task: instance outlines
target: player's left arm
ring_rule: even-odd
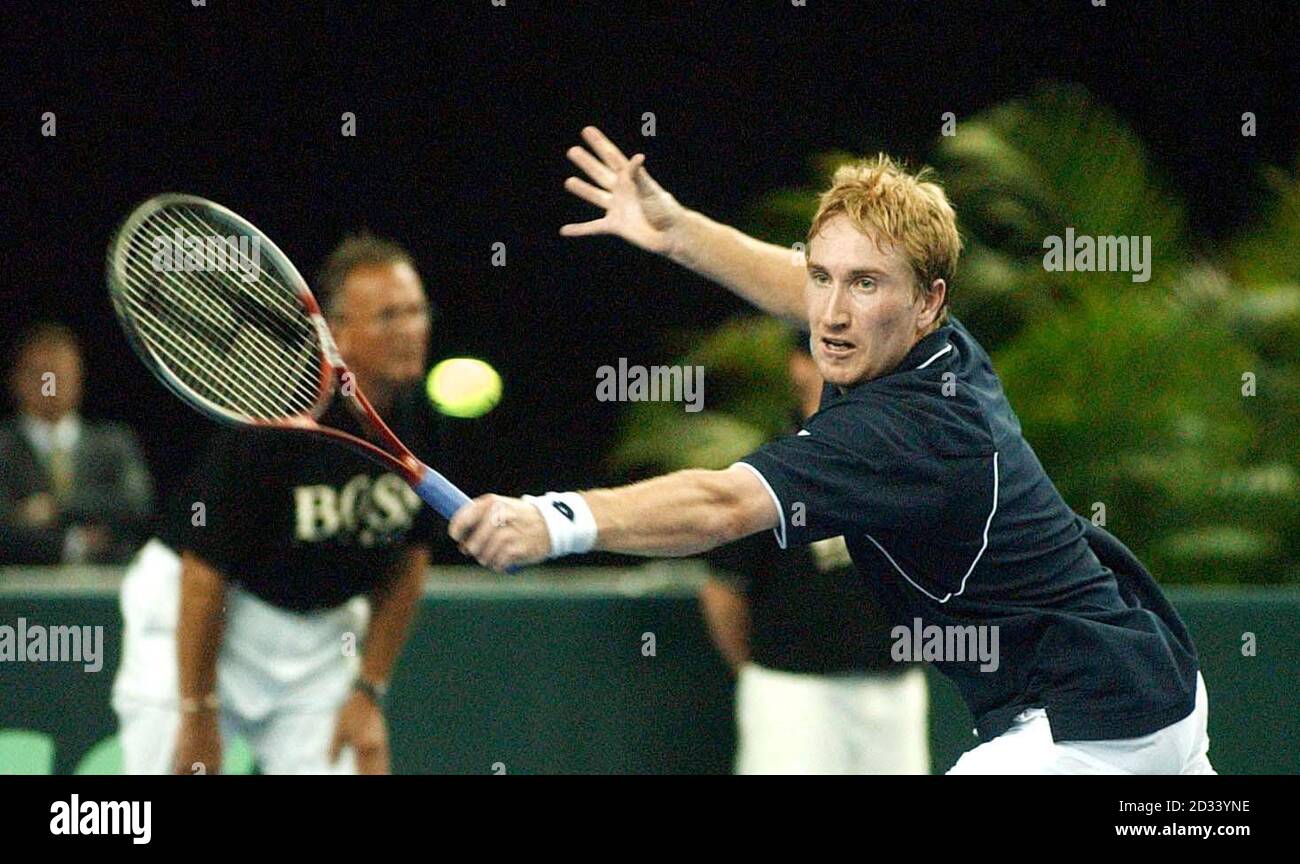
[[[775,503],[755,472],[735,465],[726,470],[685,470],[619,488],[550,495],[530,501],[493,495],[481,496],[458,511],[447,529],[462,550],[487,567],[500,571],[564,554],[597,550],[639,555],[670,557],[693,555],[777,525],[780,517]],[[556,549],[554,541],[562,541],[564,548]]]
[[[393,667],[407,639],[422,591],[430,554],[427,546],[407,546],[392,577],[371,593],[372,612],[361,664],[360,681],[374,692],[386,692]],[[381,706],[360,687],[353,693],[340,712],[330,754],[331,760],[336,760],[344,744],[351,744],[356,752],[358,774],[388,774],[390,767],[387,733]]]

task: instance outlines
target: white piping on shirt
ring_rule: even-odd
[[[952,350],[952,345],[950,342],[915,369],[923,369],[929,366],[934,360]]]
[[[942,604],[964,592],[967,580],[988,546],[988,531],[998,506],[999,486],[998,452],[993,453],[993,476],[994,484],[992,508],[987,519],[983,533],[983,540],[981,548],[975,557],[962,579],[959,588],[956,592],[950,592],[942,598],[936,596],[927,591],[907,574],[881,544],[869,534],[865,535],[885,556],[898,573],[918,590],[922,593]]]
[[[773,529],[779,548],[785,550],[787,546],[786,527],[783,508],[780,500],[766,479],[758,469],[746,462],[737,462],[728,467],[740,466],[749,470],[759,479],[771,498],[777,510],[780,521],[779,527]],[[987,546],[988,540],[988,530],[997,508],[998,496],[998,480],[997,451],[993,455],[994,483],[993,506],[985,526],[982,546],[963,579],[957,595],[964,591],[965,583]],[[954,596],[951,592],[941,600],[928,593],[916,583],[903,571],[889,554],[871,535],[866,534],[867,539],[877,546],[899,573],[919,590],[942,603]],[[935,360],[952,350],[952,344],[948,343],[916,368],[923,369],[927,367]],[[807,436],[811,434],[805,429],[798,432],[798,436]]]
[[[770,496],[777,510],[780,522],[779,527],[773,529],[779,548],[783,550],[787,548],[786,527],[783,508],[779,499],[766,479],[756,467],[744,462],[737,462],[729,467],[743,467],[752,472],[760,481]]]

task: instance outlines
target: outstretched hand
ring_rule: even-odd
[[[604,210],[604,216],[586,222],[565,224],[561,229],[561,235],[571,237],[606,234],[617,236],[645,250],[659,254],[671,254],[675,240],[674,234],[683,224],[686,211],[675,199],[654,181],[644,167],[645,155],[637,154],[630,159],[597,128],[588,125],[581,133],[592,152],[580,146],[573,146],[567,152],[568,158],[583,171],[592,182],[571,175],[565,182],[565,188],[574,195]]]

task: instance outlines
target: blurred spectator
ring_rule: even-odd
[[[855,571],[842,536],[806,546],[774,551],[770,537],[755,535],[708,553],[714,576],[700,593],[701,606],[712,640],[736,674],[737,774],[928,774],[928,687],[922,667],[892,660],[890,627],[867,582]],[[801,403],[801,420],[817,412],[824,386],[804,336],[788,360],[789,373]]]
[[[83,363],[75,334],[62,325],[47,323],[36,325],[18,339],[8,382],[18,413],[0,425],[0,564],[119,563],[129,558],[142,535],[152,507],[152,484],[132,432],[117,424],[85,421],[78,413],[83,393]]]

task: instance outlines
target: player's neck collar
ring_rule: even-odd
[[[826,404],[829,397],[833,398],[840,397],[903,373],[927,368],[950,357],[955,350],[950,337],[953,331],[951,324],[946,324],[918,340],[899,363],[891,370],[877,377],[856,383],[843,389],[827,384],[828,391],[824,390],[822,406]]]

